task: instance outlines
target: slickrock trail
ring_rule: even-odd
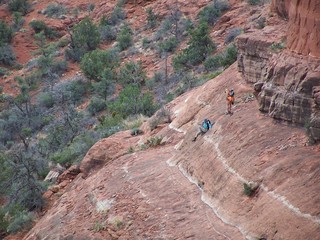
[[[171,123],[161,125],[153,131],[148,130],[148,121],[142,127],[145,134],[133,138],[128,131],[118,133],[95,144],[87,154],[80,167],[82,173],[67,187],[65,192],[24,239],[207,239],[254,239],[265,237],[272,239],[289,239],[294,235],[296,240],[320,239],[318,235],[320,229],[319,218],[319,146],[305,146],[306,140],[302,129],[279,124],[263,114],[257,112],[257,101],[247,100],[251,90],[239,76],[235,64],[222,75],[178,98],[168,105],[173,114]],[[224,92],[226,82],[233,85],[237,95],[237,102],[233,109],[233,116],[225,115]],[[196,126],[205,116],[216,122],[211,130],[193,142],[191,140],[196,130]],[[163,145],[143,150],[138,145],[155,136],[163,136]],[[253,198],[243,195],[243,183],[254,182],[260,186]],[[130,147],[135,148],[135,153],[127,153]]]
[[[94,239],[89,236],[102,237],[117,237],[123,239],[244,239],[242,235],[237,228],[225,224],[219,219],[208,205],[201,201],[200,189],[183,176],[177,167],[171,167],[165,162],[171,157],[174,150],[172,145],[162,148],[160,153],[157,149],[125,155],[110,163],[107,168],[103,168],[97,173],[85,180],[78,178],[71,189],[61,197],[61,199],[54,208],[54,213],[51,209],[47,214],[52,218],[43,218],[39,224],[43,226],[30,234],[24,239],[35,239],[39,237],[43,239],[58,239],[65,235],[77,239]],[[92,229],[96,221],[103,221],[103,213],[97,212],[98,206],[104,206],[107,202],[111,204],[107,216],[108,221],[112,222],[112,218],[122,220],[124,230],[115,231],[111,230],[94,233]],[[58,232],[54,232],[58,229],[62,230]]]

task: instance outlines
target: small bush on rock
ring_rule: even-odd
[[[24,15],[26,14],[29,9],[29,5],[30,6],[27,0],[9,0],[8,7],[11,12],[20,12]]]
[[[52,29],[53,28],[48,27],[44,21],[38,20],[34,20],[29,23],[29,24],[32,29],[36,32],[34,33],[39,33],[43,31],[46,37],[50,39],[52,39],[58,36],[57,32]]]
[[[103,99],[95,97],[93,97],[90,102],[87,109],[88,111],[91,115],[95,115],[99,112],[105,109],[106,107],[106,103]]]
[[[16,58],[16,57],[13,51],[11,46],[6,44],[2,46],[0,46],[0,63],[5,65],[10,66],[14,65]]]
[[[120,50],[121,51],[122,51],[128,48],[132,45],[132,31],[131,29],[128,25],[124,25],[121,29],[117,37],[118,46]]]
[[[4,21],[0,20],[0,46],[7,44],[9,44],[11,41],[13,36],[13,32],[12,30]]]
[[[67,13],[66,7],[60,4],[49,4],[46,9],[45,12],[45,14],[49,17],[55,18],[59,18],[62,14],[63,15]]]

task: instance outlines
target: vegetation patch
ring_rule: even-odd
[[[244,183],[243,184],[243,192],[246,196],[250,197],[254,196],[254,195],[258,189],[259,187],[259,185]]]
[[[272,51],[277,52],[285,48],[285,42],[281,41],[283,42],[275,43],[273,43],[270,48],[271,48]]]
[[[8,5],[8,9],[12,12],[19,12],[23,14],[24,16],[27,13],[30,8],[30,6],[27,0],[9,0]]]
[[[99,44],[101,39],[100,37],[100,33],[97,26],[87,17],[86,16],[80,23],[73,27],[72,31],[70,32],[71,36],[71,39],[70,48],[66,49],[66,50],[65,54],[67,59],[73,60],[79,62],[82,58],[84,54],[97,48]]]
[[[121,28],[121,29],[118,35],[117,34],[117,39],[118,45],[117,45],[120,50],[121,51],[125,50],[131,46],[132,46],[133,42],[132,41],[132,35],[133,33],[130,27],[126,24]]]
[[[229,9],[229,5],[228,1],[223,0],[219,0],[213,2],[207,6],[205,7],[199,12],[198,17],[201,23],[201,21],[203,21],[213,26],[218,20],[220,17],[223,11],[225,11]]]
[[[176,71],[183,70],[181,69],[189,68],[192,66],[197,65],[203,62],[207,56],[211,54],[216,48],[216,46],[211,39],[209,35],[209,27],[205,22],[201,22],[198,27],[193,30],[191,34],[191,38],[186,49],[184,49],[182,53],[178,54],[177,56],[173,58],[173,65]]]
[[[49,4],[43,13],[49,17],[54,18],[58,18],[67,13],[66,7],[61,4],[57,4],[53,3],[55,4]]]
[[[29,23],[29,24],[31,28],[36,32],[34,33],[39,33],[43,31],[45,36],[50,39],[53,39],[57,37],[58,35],[58,33],[54,30],[52,28],[48,27],[44,21],[38,20],[34,20]]]

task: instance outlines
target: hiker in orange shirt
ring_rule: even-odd
[[[227,110],[226,114],[232,114],[231,109],[231,107],[234,103],[235,98],[234,95],[235,94],[233,89],[230,90],[230,92],[227,88],[225,91],[225,92],[227,96],[226,95],[227,105]]]

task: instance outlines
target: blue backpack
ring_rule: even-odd
[[[207,130],[211,128],[212,126],[211,122],[209,121],[211,120],[205,119],[204,120],[202,124],[202,127]]]

